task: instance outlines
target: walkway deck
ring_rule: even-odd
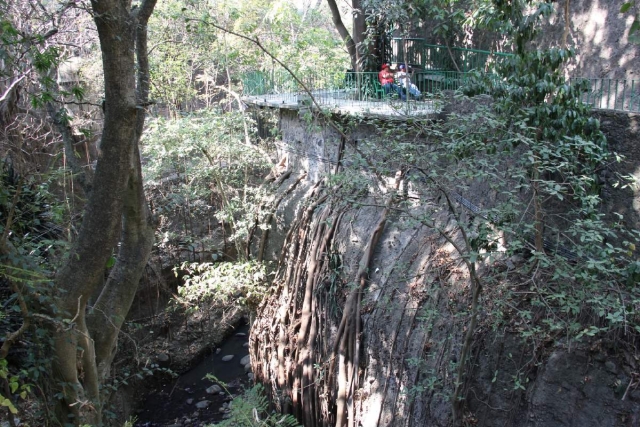
[[[442,101],[435,99],[402,101],[398,100],[367,100],[367,101],[348,99],[343,92],[335,91],[321,91],[313,93],[316,102],[323,108],[334,114],[355,115],[363,115],[380,118],[395,119],[422,117],[429,117],[440,112]],[[296,110],[310,109],[313,105],[309,96],[301,94],[267,94],[252,96],[243,96],[242,101],[250,105]]]

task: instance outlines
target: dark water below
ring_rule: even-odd
[[[137,413],[137,427],[163,427],[170,426],[199,427],[222,420],[224,415],[219,410],[225,402],[229,402],[232,398],[226,391],[221,394],[207,394],[206,389],[217,383],[204,378],[208,374],[212,374],[221,382],[226,384],[227,390],[234,396],[240,394],[243,388],[249,386],[249,379],[240,361],[244,356],[248,355],[248,349],[245,345],[248,341],[248,333],[249,327],[245,325],[237,328],[235,332],[220,346],[220,351],[208,356],[192,369],[174,380],[168,380],[159,384],[144,397]],[[209,407],[203,409],[197,409],[196,404],[204,400],[210,401]],[[223,363],[222,358],[227,355],[234,355],[233,359]]]

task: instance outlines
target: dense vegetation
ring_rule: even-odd
[[[7,331],[0,349],[0,413],[12,427],[18,418],[32,425],[99,425],[109,422],[109,398],[127,379],[154,374],[123,355],[128,374],[112,368],[122,329],[140,327],[125,320],[147,265],[169,266],[182,279],[166,308],[188,314],[207,306],[238,306],[253,314],[269,290],[272,277],[281,286],[285,272],[263,262],[264,243],[277,206],[287,194],[274,195],[285,176],[272,165],[280,160],[276,119],[270,112],[247,110],[240,97],[244,72],[277,70],[282,63],[293,73],[379,68],[381,33],[393,27],[401,37],[413,35],[422,22],[430,22],[433,39],[449,46],[482,38],[513,49],[515,56],[489,77],[478,74],[457,98],[490,93],[492,102],[481,102],[470,115],[449,115],[443,123],[416,119],[393,125],[363,118],[339,120],[319,110],[305,117],[309,124],[323,123],[352,144],[351,130],[365,122],[385,139],[361,141],[348,167],[329,178],[315,205],[326,204],[323,225],[337,226],[344,211],[361,206],[369,188],[380,188],[378,180],[398,173],[402,182],[420,182],[422,205],[395,188],[377,201],[385,210],[356,279],[346,288],[343,311],[318,314],[305,304],[294,334],[300,348],[309,339],[311,322],[327,314],[344,324],[332,353],[359,345],[360,300],[376,241],[390,211],[417,225],[431,228],[453,246],[469,276],[468,310],[460,313],[467,323],[460,359],[455,367],[455,384],[448,391],[454,423],[463,420],[467,360],[483,303],[489,311],[482,324],[497,329],[516,318],[522,338],[536,348],[564,338],[570,341],[596,337],[632,347],[640,333],[640,265],[636,250],[638,230],[628,230],[614,213],[603,212],[598,172],[615,159],[588,107],[577,100],[584,83],[566,84],[562,70],[571,50],[530,51],[529,45],[551,4],[545,3],[527,15],[527,2],[477,1],[352,1],[352,9],[336,15],[336,3],[296,4],[286,1],[141,1],[45,2],[0,0],[0,157],[0,326]],[[328,373],[339,377],[328,394],[337,404],[326,418],[342,426],[348,410],[347,398],[359,381],[343,372],[360,361],[354,352]],[[460,209],[461,192],[488,181],[498,202],[470,213]],[[251,425],[255,409],[268,413],[262,388],[251,390],[246,404],[236,405],[234,418]],[[292,373],[284,394],[299,385],[324,381],[301,372]],[[326,258],[308,273],[340,275],[334,259]],[[488,265],[523,256],[515,268],[493,271]],[[313,260],[320,244],[330,245],[331,226],[318,235]],[[340,28],[352,12],[355,26],[348,39]],[[320,420],[293,408],[309,427]],[[454,226],[444,228],[434,219],[443,213]],[[513,285],[527,283],[527,303]],[[300,350],[299,365],[308,364],[313,355]],[[294,224],[301,230],[312,223],[311,215]],[[420,138],[437,144],[407,144]],[[264,238],[251,250],[261,227]],[[621,186],[628,185],[628,177],[618,177]],[[279,423],[272,414],[265,425]],[[463,13],[472,4],[474,14]]]

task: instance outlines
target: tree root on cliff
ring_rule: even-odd
[[[292,412],[308,427],[347,426],[347,413],[351,414],[351,426],[354,421],[354,403],[357,391],[360,387],[359,374],[362,335],[360,318],[362,295],[368,280],[368,271],[379,239],[382,234],[402,177],[399,172],[396,179],[396,188],[391,192],[363,253],[356,276],[357,287],[349,291],[333,346],[327,345],[332,333],[328,319],[330,299],[324,295],[323,288],[330,287],[330,279],[333,275],[331,257],[334,236],[339,228],[345,210],[341,202],[329,199],[319,183],[307,194],[308,206],[299,210],[285,238],[283,254],[279,260],[274,292],[259,307],[261,322],[253,325],[251,336],[251,352],[256,380],[271,384],[273,400],[281,411]]]
[[[360,317],[362,294],[368,279],[368,272],[377,243],[384,229],[389,211],[394,199],[403,175],[399,172],[396,176],[395,191],[389,197],[367,244],[360,262],[357,277],[358,286],[352,291],[347,299],[333,349],[330,358],[330,365],[328,373],[327,392],[331,392],[335,371],[336,358],[338,362],[338,377],[336,403],[336,412],[335,427],[342,427],[347,425],[347,413],[351,414],[349,425],[355,425],[355,416],[353,408],[353,400],[355,396],[355,391],[360,387],[358,371],[360,362],[360,344],[361,326]],[[351,399],[350,409],[346,406],[350,397]]]
[[[459,231],[464,242],[464,247],[460,247],[447,236],[445,232],[440,234],[451,243],[459,254],[467,268],[469,274],[470,286],[472,292],[471,311],[469,318],[469,322],[461,350],[461,353],[457,369],[456,383],[452,397],[452,410],[453,426],[461,424],[463,418],[464,402],[463,392],[465,384],[464,378],[466,371],[467,360],[473,343],[473,337],[476,330],[478,310],[479,308],[479,297],[482,290],[482,281],[477,271],[475,261],[471,261],[467,255],[472,252],[473,246],[466,232],[464,227],[460,227]],[[459,213],[445,189],[441,187],[439,187],[446,201],[450,212],[459,224],[462,220]]]
[[[337,220],[327,220],[334,209],[330,203],[324,207],[314,221],[314,213],[327,199],[327,195],[321,193],[321,187],[318,183],[308,194],[308,198],[314,201],[307,207],[299,211],[285,239],[285,256],[281,257],[278,268],[278,275],[275,280],[277,287],[272,296],[266,300],[260,309],[263,313],[262,318],[272,318],[268,325],[255,325],[251,336],[259,337],[264,346],[256,347],[257,340],[253,338],[253,352],[256,356],[256,377],[265,380],[272,379],[274,389],[280,389],[285,398],[279,403],[280,409],[290,412],[290,403],[297,409],[300,399],[312,401],[309,384],[313,385],[313,363],[317,358],[314,352],[318,320],[312,314],[314,310],[313,294],[324,265],[328,263],[325,256],[331,244],[333,233],[339,222],[340,214]],[[299,283],[305,283],[304,294],[298,295]],[[305,314],[299,322],[293,323],[301,312]],[[277,306],[277,312],[265,313],[273,310]],[[274,299],[281,301],[274,305]]]

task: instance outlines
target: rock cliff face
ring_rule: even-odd
[[[446,210],[430,210],[429,221],[416,221],[424,212],[424,205],[443,205],[442,195],[427,192],[420,180],[408,174],[393,175],[393,161],[389,159],[389,171],[382,172],[355,161],[355,153],[370,143],[383,143],[385,138],[365,123],[351,128],[350,137],[356,142],[340,150],[341,136],[328,125],[302,122],[294,111],[281,110],[281,130],[292,176],[280,185],[282,197],[265,250],[266,257],[279,261],[273,292],[265,301],[252,328],[250,350],[256,380],[264,382],[278,406],[297,415],[306,427],[321,426],[557,426],[595,427],[640,425],[640,390],[638,386],[638,350],[631,346],[612,347],[607,340],[575,341],[552,335],[530,340],[522,332],[525,324],[539,322],[544,311],[532,305],[531,277],[517,272],[523,258],[498,256],[480,263],[475,273],[485,279],[478,302],[474,278],[457,247],[465,241],[456,222],[473,220],[464,206],[453,216]],[[363,182],[341,182],[341,188],[352,186],[347,200],[324,181],[340,163],[343,168],[359,168]],[[472,183],[464,191],[464,198],[476,205],[492,204],[499,196],[485,183]],[[628,116],[622,121],[627,130],[611,130],[623,146],[633,139],[628,132],[636,118]],[[623,205],[634,211],[633,194],[617,193],[620,200],[611,199],[611,209]],[[418,136],[410,143],[430,144]],[[471,323],[474,308],[478,312],[477,323]],[[508,292],[517,298],[504,298]]]
[[[640,67],[639,45],[629,40],[629,32],[633,18],[631,13],[620,14],[620,8],[624,1],[592,0],[561,0],[553,2],[554,11],[545,22],[535,42],[539,47],[551,47],[566,46],[576,49],[576,55],[567,68],[567,75],[573,77],[638,80]],[[467,33],[467,40],[456,41],[456,45],[499,51],[510,51],[510,47],[494,35],[476,29],[476,33]],[[436,23],[425,22],[418,25],[411,36],[427,39],[429,43],[444,44],[433,33],[432,29]]]
[[[564,0],[556,3],[555,13],[551,17],[541,32],[539,41],[542,46],[558,46],[566,38],[566,45],[576,49],[577,55],[569,69],[569,75],[596,78],[619,79],[639,79],[640,59],[638,55],[638,45],[630,42],[629,35],[632,19],[631,13],[620,14],[620,6],[625,2],[618,2],[602,0]]]
[[[599,110],[594,113],[601,123],[601,127],[606,136],[611,150],[622,155],[620,162],[612,164],[602,171],[600,179],[603,186],[603,212],[610,214],[616,212],[624,215],[626,226],[640,230],[640,114],[628,114],[620,112]],[[632,177],[637,185],[622,189],[614,188],[615,174]]]

